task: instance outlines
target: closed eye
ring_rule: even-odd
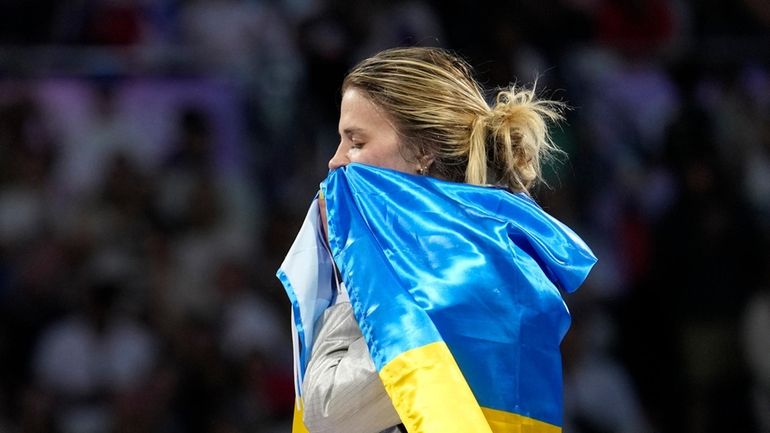
[[[345,138],[350,141],[352,148],[360,149],[365,144],[366,140],[366,135],[362,129],[357,127],[351,127],[343,129],[341,136]]]

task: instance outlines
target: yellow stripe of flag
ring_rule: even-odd
[[[385,365],[380,372],[380,376],[402,421],[410,433],[448,433],[452,432],[465,433],[558,433],[562,431],[560,427],[524,416],[504,411],[480,407],[445,342],[435,342],[424,346],[404,352]]]
[[[490,428],[472,392],[457,365],[445,342],[441,341],[403,352],[383,367],[380,372],[381,379],[402,421],[410,433],[448,433],[452,432],[465,433],[476,432],[493,433]]]
[[[560,427],[531,418],[508,412],[482,407],[481,409],[485,416],[489,425],[494,433],[559,433],[563,430]]]
[[[309,433],[307,428],[305,426],[303,420],[302,402],[303,401],[299,400],[295,403],[294,412],[292,426],[292,433]]]

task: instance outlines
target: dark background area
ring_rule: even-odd
[[[565,432],[770,432],[770,5],[766,1],[604,0],[474,1],[196,0],[5,0],[0,3],[0,432],[208,432],[289,432],[293,398],[288,301],[274,275],[294,237],[335,148],[340,85],[345,72],[359,60],[389,46],[428,45],[450,48],[468,59],[487,90],[517,82],[571,105],[565,124],[554,130],[555,140],[570,156],[547,169],[548,186],[534,192],[545,209],[573,228],[594,250],[600,261],[581,290],[565,299],[573,312],[573,326],[565,342]]]

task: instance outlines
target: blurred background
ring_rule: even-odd
[[[296,233],[335,148],[340,82],[353,63],[384,48],[406,44],[449,47],[469,59],[486,88],[535,82],[543,96],[564,100],[573,108],[554,137],[570,158],[548,169],[549,187],[535,193],[545,209],[575,229],[592,247],[600,260],[583,289],[567,297],[574,325],[565,342],[565,433],[654,432],[770,432],[770,4],[765,0],[526,0],[522,1],[158,0],[1,0],[0,5],[0,432],[100,433],[105,432],[211,433],[288,432],[293,396],[288,300],[274,275]]]

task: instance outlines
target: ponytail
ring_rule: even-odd
[[[466,178],[466,183],[483,184],[487,183],[487,173],[493,174],[496,182],[518,191],[526,191],[537,181],[541,179],[541,162],[561,152],[553,143],[548,129],[550,125],[561,120],[564,105],[559,102],[535,99],[535,89],[521,89],[512,87],[498,93],[493,107],[485,114],[480,115],[471,127]]]
[[[487,183],[487,176],[488,172],[487,149],[486,143],[487,139],[487,131],[486,118],[482,116],[478,116],[472,123],[470,136],[468,154],[468,161],[465,176],[465,183],[482,185]]]

